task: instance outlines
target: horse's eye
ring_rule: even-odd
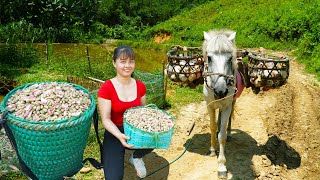
[[[208,62],[211,62],[211,58],[212,57],[208,56]]]

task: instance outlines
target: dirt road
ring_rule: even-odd
[[[226,144],[226,153],[228,173],[228,179],[313,179],[320,179],[320,147],[319,143],[320,129],[320,89],[313,77],[304,73],[303,66],[299,64],[294,60],[290,61],[290,76],[287,84],[277,89],[273,89],[265,92],[261,92],[257,95],[252,93],[251,89],[246,89],[236,103],[236,108],[235,119],[232,124],[232,140]],[[210,144],[209,116],[207,115],[205,101],[199,104],[190,104],[184,107],[174,115],[176,122],[176,127],[174,136],[172,141],[172,145],[169,150],[157,150],[146,158],[146,165],[149,171],[152,172],[160,167],[159,164],[164,164],[172,162],[182,154],[186,147],[190,142],[190,145],[185,153],[176,161],[169,166],[151,175],[146,179],[167,179],[171,180],[182,179],[195,179],[200,180],[217,179],[217,157],[210,157],[207,155]],[[185,135],[189,125],[195,119],[195,126],[190,136]],[[133,171],[129,164],[126,171]],[[126,177],[127,180],[133,177]]]

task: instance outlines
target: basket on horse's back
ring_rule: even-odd
[[[285,57],[267,55],[263,54],[249,53],[248,57],[248,72],[253,89],[254,88],[275,88],[283,85],[286,83],[289,76],[289,58]]]
[[[199,47],[189,47],[175,46],[170,49],[167,54],[168,58],[168,64],[166,65],[165,74],[167,75],[169,79],[175,82],[184,83],[189,83],[194,82],[198,80],[202,80],[202,74],[204,66],[203,56],[202,53],[202,49]]]
[[[204,83],[203,82],[204,60],[203,56],[202,47],[191,47],[173,46],[167,53],[168,58],[168,62],[165,71],[165,75],[172,81],[179,83],[183,83],[187,84],[189,83],[200,84]],[[238,49],[236,55],[237,53],[237,58],[241,59],[248,55],[248,51],[242,49]]]

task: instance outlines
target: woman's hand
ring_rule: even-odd
[[[128,148],[132,148],[133,146],[134,145],[130,145],[125,141],[131,138],[130,137],[125,135],[126,134],[121,133],[119,137],[118,138],[120,142],[121,142],[124,147]]]

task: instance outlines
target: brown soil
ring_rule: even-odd
[[[154,36],[154,42],[157,43],[161,43],[168,40],[172,38],[172,36],[168,33],[164,33],[166,32],[162,33],[158,33],[158,34]]]

